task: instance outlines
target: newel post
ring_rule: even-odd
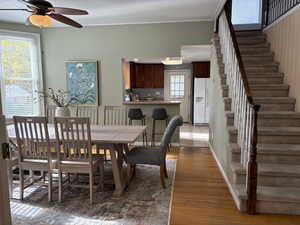
[[[253,121],[253,131],[251,145],[250,154],[250,158],[248,162],[247,179],[247,183],[246,188],[247,186],[247,194],[248,198],[247,205],[247,210],[248,214],[252,214],[250,215],[256,214],[257,191],[257,173],[258,173],[256,157],[257,159],[257,152],[258,132],[258,128],[257,124],[258,118],[258,112],[261,106],[257,105],[253,105],[254,120]]]

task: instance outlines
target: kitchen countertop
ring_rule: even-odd
[[[123,102],[124,105],[168,105],[181,104],[181,102],[180,101],[162,100],[152,100],[154,101],[147,100],[145,101],[141,100],[139,101]]]

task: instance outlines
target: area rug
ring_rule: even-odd
[[[106,177],[105,191],[94,193],[94,204],[90,205],[89,200],[88,189],[68,188],[64,193],[64,200],[61,204],[57,200],[57,190],[53,194],[54,201],[48,204],[47,195],[47,187],[32,186],[26,190],[24,201],[12,200],[11,206],[13,225],[168,225],[169,210],[174,176],[176,167],[176,159],[167,159],[167,166],[169,178],[166,181],[166,189],[160,188],[159,175],[159,167],[138,165],[136,175],[122,197],[118,198],[113,197],[113,185],[106,181],[110,179]],[[14,188],[14,197],[18,197],[18,188]],[[109,174],[110,170],[105,173]]]

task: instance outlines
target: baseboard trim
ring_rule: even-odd
[[[236,206],[239,211],[241,211],[241,202],[237,195],[236,194],[232,185],[229,180],[229,179],[224,170],[213,149],[211,144],[209,141],[209,145],[210,151],[211,151],[214,158],[223,177],[227,185],[232,196]]]

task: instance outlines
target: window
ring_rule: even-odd
[[[40,65],[40,58],[39,37],[35,34],[29,34],[10,32],[2,32],[0,29],[0,72],[1,92],[3,113],[8,119],[15,115],[41,115],[42,103],[39,102],[37,90],[38,91],[42,89],[42,79]]]
[[[184,82],[185,76],[180,74],[175,74],[170,76],[170,97],[173,98],[183,98],[184,96]]]

